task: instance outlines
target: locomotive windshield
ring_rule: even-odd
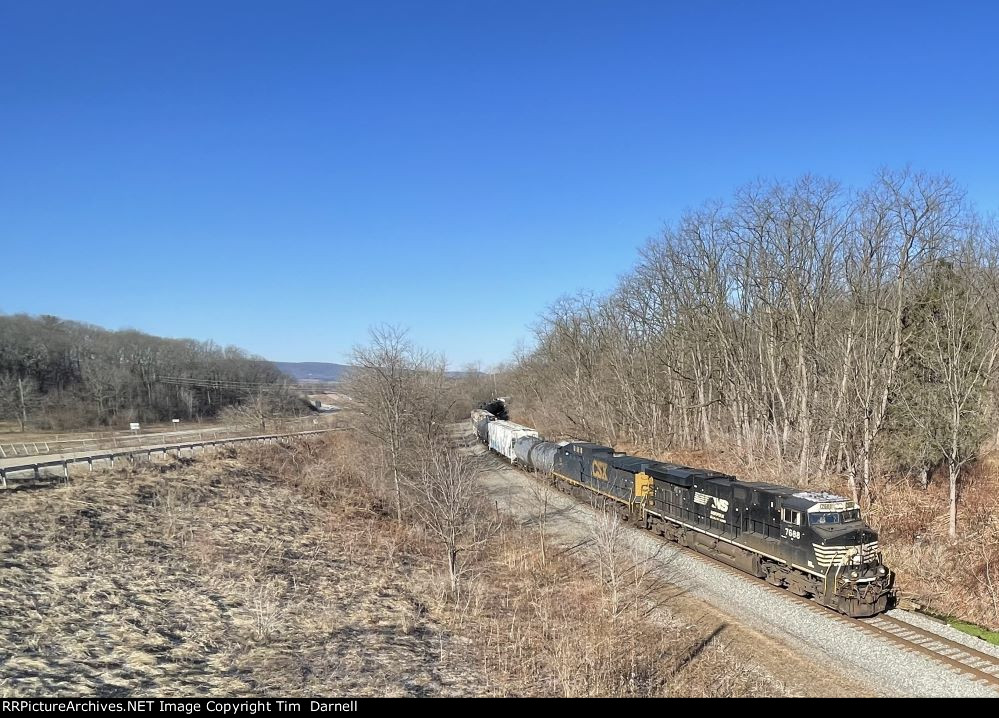
[[[809,525],[833,524],[846,523],[859,520],[860,516],[859,508],[840,512],[831,512],[809,513]]]

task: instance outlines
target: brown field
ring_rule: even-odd
[[[534,528],[519,528],[485,508],[477,520],[496,527],[489,541],[465,557],[462,592],[450,595],[436,545],[415,520],[399,526],[380,496],[379,477],[358,469],[365,456],[347,437],[295,445],[248,447],[212,458],[149,465],[86,476],[69,484],[0,493],[0,696],[63,695],[427,695],[782,695],[784,688],[729,647],[711,641],[705,630],[667,613],[656,617],[653,632],[635,632],[634,616],[663,600],[670,587],[641,585],[640,596],[615,595],[611,611],[606,583],[589,568],[550,546],[542,558]]]
[[[371,518],[354,516],[349,505],[335,511],[303,498],[299,488],[253,468],[230,454],[229,458],[155,466],[127,472],[101,473],[58,488],[0,493],[0,556],[0,696],[94,694],[187,695],[335,695],[464,695],[475,691],[476,674],[459,659],[467,647],[426,614],[417,591],[419,569],[403,555],[391,556],[392,542],[370,534]]]

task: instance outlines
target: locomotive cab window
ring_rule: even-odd
[[[859,520],[859,510],[854,509],[841,512],[822,512],[809,514],[809,525],[820,525],[846,523]]]
[[[784,522],[799,525],[801,525],[801,516],[800,512],[786,508],[781,508],[781,517]]]

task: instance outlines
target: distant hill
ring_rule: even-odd
[[[334,382],[342,380],[346,373],[351,368],[347,365],[324,362],[272,362],[277,369],[295,380],[304,382],[311,381]]]
[[[337,382],[343,380],[351,368],[351,366],[325,362],[270,362],[281,372],[298,382]],[[445,374],[451,378],[460,378],[466,376],[467,372],[459,371],[449,371]]]

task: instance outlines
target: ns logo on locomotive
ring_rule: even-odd
[[[676,465],[616,452],[610,447],[575,441],[553,443],[541,439],[536,430],[501,419],[485,408],[472,411],[472,426],[479,440],[514,464],[535,470],[562,490],[588,499],[598,495],[623,518],[706,555],[855,618],[870,616],[890,608],[894,575],[883,563],[876,532],[863,521],[856,503],[826,492],[810,492],[768,483],[743,481],[722,473]]]

